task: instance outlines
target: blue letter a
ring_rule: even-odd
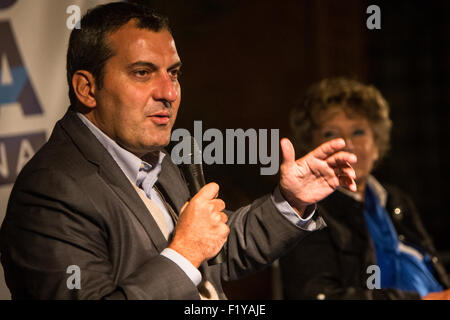
[[[20,103],[22,110],[25,115],[42,114],[43,112],[32,86],[30,79],[23,63],[9,22],[0,22],[0,52],[0,108],[2,104],[13,103],[17,102]],[[10,81],[6,81],[8,70],[10,74]],[[9,65],[9,70],[6,69]]]

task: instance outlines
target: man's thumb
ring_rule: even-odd
[[[295,162],[295,150],[290,140],[286,138],[282,138],[280,142],[282,153],[283,158],[282,163],[283,164],[287,164],[291,162]]]
[[[202,187],[194,197],[195,198],[199,198],[207,200],[211,200],[217,198],[219,191],[219,186],[217,183],[211,182]]]

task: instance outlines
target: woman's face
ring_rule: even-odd
[[[374,163],[378,158],[378,149],[375,143],[372,128],[367,118],[343,109],[341,106],[333,106],[319,114],[319,121],[320,127],[313,132],[313,144],[317,146],[326,141],[336,138],[343,138],[346,143],[346,151],[356,154],[358,161],[353,165],[356,175],[356,183],[358,184],[365,180],[372,170]]]

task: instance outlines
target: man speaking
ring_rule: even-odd
[[[67,56],[67,75],[71,105],[62,119],[57,122],[49,140],[24,168],[17,179],[10,197],[0,236],[1,260],[4,267],[6,282],[14,299],[224,299],[220,279],[235,279],[274,261],[307,233],[322,227],[321,219],[314,219],[314,204],[328,195],[340,185],[356,191],[355,174],[350,164],[356,163],[356,157],[344,151],[345,143],[340,139],[329,141],[297,161],[292,144],[286,138],[281,141],[283,159],[280,170],[280,182],[274,192],[234,212],[225,212],[225,203],[218,198],[219,186],[210,182],[189,200],[189,192],[182,176],[163,148],[168,144],[181,99],[181,89],[178,79],[181,63],[166,19],[139,6],[127,3],[113,3],[91,9],[81,20],[81,29],[74,29],[70,38]],[[223,246],[223,264],[209,266],[206,261],[216,256]]]

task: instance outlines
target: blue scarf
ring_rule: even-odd
[[[365,206],[364,213],[369,232],[375,247],[377,263],[381,272],[381,288],[393,288],[406,291],[412,291],[416,292],[422,297],[431,292],[436,292],[444,290],[433,275],[433,268],[428,254],[416,247],[425,258],[422,260],[408,253],[403,252],[398,249],[399,242],[397,234],[387,211],[381,205],[377,196],[371,188],[367,185],[365,193]]]

